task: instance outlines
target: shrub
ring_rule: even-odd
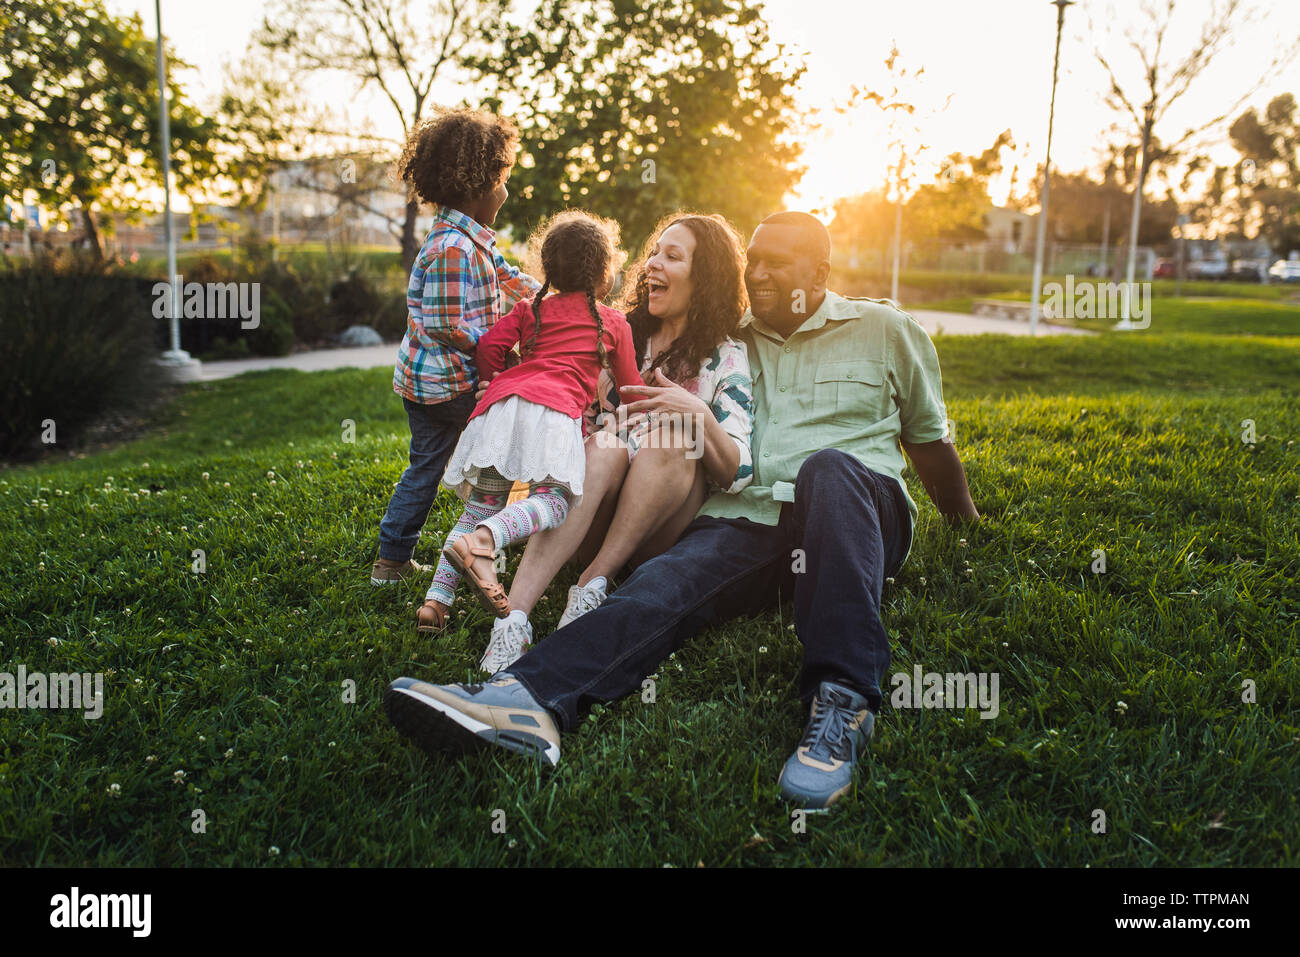
[[[149,281],[110,274],[104,267],[73,260],[41,260],[0,270],[0,338],[6,360],[0,395],[0,455],[15,456],[38,446],[52,421],[54,444],[61,447],[69,445],[89,426],[104,419],[138,412],[159,393],[167,378],[158,365]]]

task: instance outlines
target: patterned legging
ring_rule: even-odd
[[[481,470],[477,482],[471,491],[461,515],[446,537],[444,548],[479,526],[489,528],[497,550],[527,538],[538,531],[557,527],[566,517],[569,505],[569,492],[565,487],[545,482],[532,482],[528,498],[506,505],[513,482],[489,467]],[[440,555],[434,578],[426,597],[450,606],[461,576],[444,556]]]

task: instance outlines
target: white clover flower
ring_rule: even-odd
[[[207,481],[210,477],[209,473],[205,471],[201,473],[202,480]]]
[[[53,647],[57,647],[60,643],[58,638],[53,636],[47,639],[47,644]]]
[[[227,481],[223,483],[223,487],[228,488],[230,487],[230,483],[231,482]]]
[[[228,748],[223,756],[228,759],[234,756],[234,748]]]
[[[958,543],[960,547],[967,547],[968,543],[966,538],[961,538]]]
[[[268,852],[269,856],[279,856],[281,850],[276,846],[273,845],[268,848]]]
[[[275,476],[275,472],[272,470],[268,470],[265,476],[269,479],[273,479]]]
[[[151,764],[155,763],[157,759],[156,755],[150,755],[146,756],[145,761],[146,764]]]
[[[768,648],[765,646],[760,646],[758,650],[760,654],[765,654],[768,652]]]
[[[1116,705],[1116,709],[1120,714],[1124,713],[1128,710],[1128,706],[1126,702],[1119,700]]]
[[[106,788],[106,792],[112,797],[118,797],[121,791],[121,787],[119,783],[112,783]]]
[[[184,781],[186,774],[184,770],[178,769],[173,774],[173,781],[178,784]]]

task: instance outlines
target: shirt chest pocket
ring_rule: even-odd
[[[889,416],[893,410],[893,399],[887,380],[885,363],[879,360],[861,359],[845,359],[820,362],[817,366],[814,379],[814,402],[817,416],[835,424],[864,427]]]

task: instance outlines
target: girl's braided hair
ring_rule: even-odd
[[[544,283],[533,300],[534,330],[521,350],[525,356],[534,348],[542,327],[541,304],[544,296],[552,289],[559,293],[584,292],[597,329],[597,352],[602,368],[609,368],[602,316],[597,305],[595,291],[611,273],[621,268],[627,256],[619,247],[619,227],[616,222],[579,210],[566,210],[550,218],[537,229],[529,240],[529,258],[533,271],[539,266]]]
[[[691,262],[692,293],[683,332],[668,348],[652,358],[651,367],[646,373],[647,381],[654,368],[662,367],[669,378],[678,382],[694,377],[703,363],[724,339],[735,335],[748,304],[744,283],[744,242],[734,226],[722,216],[678,212],[662,218],[651,233],[641,258],[631,270],[632,279],[627,286],[622,304],[628,318],[638,356],[643,354],[648,341],[661,326],[662,319],[649,313],[646,265],[664,231],[671,226],[681,224],[691,231],[696,243]]]

